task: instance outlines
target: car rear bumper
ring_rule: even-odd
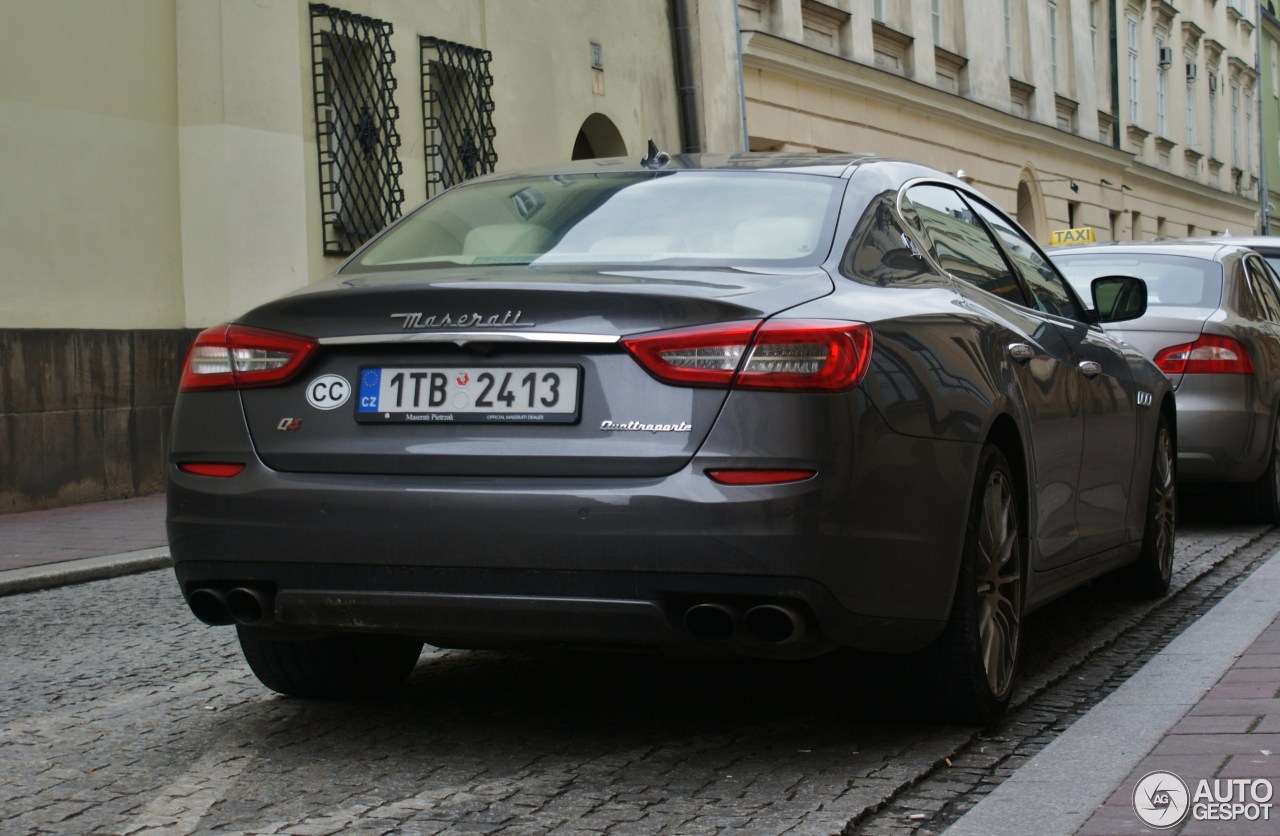
[[[1246,482],[1256,480],[1266,467],[1270,450],[1274,417],[1269,406],[1256,396],[1256,382],[1247,375],[1185,375],[1177,391],[1178,423],[1178,479],[1189,482]]]
[[[233,479],[215,479],[171,471],[168,529],[177,576],[188,599],[198,590],[216,600],[234,589],[251,590],[263,598],[261,626],[311,630],[366,630],[411,634],[439,644],[534,641],[659,645],[718,644],[756,655],[806,655],[840,645],[895,652],[923,646],[937,636],[948,614],[959,560],[975,445],[917,439],[888,433],[878,440],[902,466],[861,474],[854,463],[831,467],[806,482],[764,487],[722,486],[707,478],[698,459],[672,476],[648,479],[508,479],[281,474],[255,462]],[[794,634],[771,641],[787,618],[798,622]],[[716,629],[703,630],[699,613]]]

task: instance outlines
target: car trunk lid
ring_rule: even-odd
[[[239,324],[311,336],[320,341],[314,357],[299,375],[283,385],[241,390],[246,419],[259,457],[273,469],[297,472],[479,476],[658,476],[683,468],[699,447],[723,405],[728,390],[668,385],[655,379],[622,347],[621,337],[711,323],[754,322],[831,292],[831,279],[821,271],[670,270],[599,272],[514,271],[507,269],[397,272],[340,276],[251,312]]]

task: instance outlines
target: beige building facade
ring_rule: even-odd
[[[669,148],[681,144],[669,0],[343,0],[325,5],[296,0],[0,0],[0,254],[0,513],[161,490],[168,424],[182,358],[193,333],[327,274],[367,235],[450,183],[481,172],[593,156],[642,153],[650,135]]]
[[[161,490],[169,422],[181,360],[194,333],[329,273],[359,242],[430,195],[474,174],[585,157],[641,154],[650,136],[667,151],[811,150],[870,151],[963,172],[1046,243],[1054,230],[1089,227],[1099,240],[1253,231],[1259,211],[1257,7],[1241,0],[751,0],[175,0],[0,0],[0,439],[0,513]]]
[[[746,142],[751,149],[867,151],[921,161],[952,172],[959,170],[1014,215],[1040,241],[1048,244],[1053,230],[1090,227],[1099,241],[1252,232],[1258,223],[1258,177],[1255,58],[1257,7],[1237,0],[1049,0],[737,0],[736,13]]]

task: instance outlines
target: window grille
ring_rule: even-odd
[[[399,113],[393,99],[396,83],[392,70],[395,55],[390,46],[391,23],[320,4],[310,4],[311,21],[314,101],[316,116],[324,249],[326,255],[346,255],[399,215],[405,195],[398,182],[403,169],[398,157],[400,138],[395,126]]]
[[[497,161],[494,145],[495,130],[492,123],[493,103],[491,93],[493,79],[489,69],[492,54],[488,51],[430,37],[420,37],[427,197],[478,175],[493,172]]]

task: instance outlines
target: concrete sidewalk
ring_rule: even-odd
[[[1173,641],[1124,684],[1075,723],[988,795],[946,832],[955,836],[1005,834],[1144,834],[1156,832],[1242,835],[1280,833],[1280,798],[1273,798],[1280,779],[1280,558],[1277,553]],[[1220,805],[1243,802],[1242,816],[1230,821],[1204,819],[1232,811]],[[1247,808],[1255,789],[1275,808]],[[1209,806],[1196,804],[1207,790]],[[1245,791],[1245,799],[1223,797]],[[1244,779],[1245,784],[1229,784],[1226,779]],[[1151,826],[1138,817],[1140,806]]]
[[[64,508],[0,515],[0,595],[10,594],[150,570],[171,565],[164,524],[165,498],[163,494],[138,498],[86,504]]]

